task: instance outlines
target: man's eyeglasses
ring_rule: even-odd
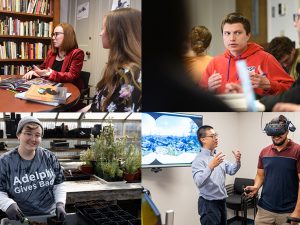
[[[295,13],[294,15],[293,13],[293,21],[295,22],[299,20],[300,16],[300,14]]]
[[[42,137],[41,134],[35,134],[28,132],[22,132],[22,134],[24,134],[27,138],[31,138],[35,137],[36,139],[40,139]]]
[[[53,32],[51,35],[52,38],[54,35],[55,39],[58,35],[63,34],[65,33],[62,32]]]
[[[218,136],[218,134],[213,134],[205,136],[206,137],[217,138]]]

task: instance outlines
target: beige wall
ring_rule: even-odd
[[[235,176],[227,176],[226,183],[233,183],[234,177],[254,178],[256,173],[256,167],[259,153],[261,149],[271,143],[270,137],[266,136],[262,131],[266,123],[281,113],[198,113],[203,115],[203,123],[208,124],[213,126],[219,135],[219,145],[217,150],[226,154],[226,159],[230,161],[234,160],[231,150],[239,149],[242,153],[242,167]],[[150,169],[143,169],[142,174],[142,182],[143,186],[151,191],[152,198],[163,215],[163,221],[165,211],[171,209],[175,210],[175,220],[174,225],[199,225],[199,217],[197,213],[197,207],[198,191],[193,182],[190,167],[178,167],[176,168],[164,168],[161,172],[157,173],[151,172]],[[287,118],[291,120],[298,129],[295,133],[290,133],[288,136],[300,144],[300,113],[283,113]],[[233,215],[229,210],[229,218]],[[261,124],[262,117],[262,126]]]
[[[201,25],[205,25],[212,33],[212,40],[209,50],[208,48],[208,53],[214,56],[219,54],[223,52],[224,48],[220,25],[222,20],[227,14],[235,11],[235,1],[233,0],[189,0],[191,3],[191,7],[190,11],[192,26]]]

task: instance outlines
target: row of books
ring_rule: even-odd
[[[0,75],[24,75],[32,69],[32,66],[24,65],[17,65],[11,64],[13,65],[2,65],[0,68]]]
[[[53,14],[53,1],[51,0],[0,0],[0,10],[11,11],[15,12],[30,13],[36,14],[51,15]]]
[[[12,35],[25,36],[46,37],[51,37],[51,33],[53,28],[53,22],[46,22],[38,20],[28,21],[21,21],[18,19],[14,19],[11,17],[6,17],[5,20],[0,20],[0,35]]]
[[[47,53],[50,47],[49,45],[46,45],[42,43],[35,43],[23,42],[19,43],[7,41],[3,41],[1,45],[1,41],[0,43],[0,59],[41,59],[46,58]]]

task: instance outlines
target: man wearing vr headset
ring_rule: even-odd
[[[259,189],[263,186],[260,198],[258,204],[258,211],[255,220],[255,224],[258,225],[276,224],[280,225],[286,222],[288,216],[300,218],[300,191],[299,187],[300,171],[300,145],[287,138],[289,131],[294,132],[296,128],[285,116],[281,115],[279,117],[272,119],[270,123],[266,124],[264,129],[267,135],[271,136],[273,144],[266,147],[262,150],[259,156],[257,173],[255,178],[255,182],[254,186],[248,186],[244,189],[251,191],[248,195],[253,196],[257,194]]]

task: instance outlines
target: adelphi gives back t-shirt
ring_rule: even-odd
[[[32,160],[25,160],[21,158],[16,148],[4,154],[0,158],[0,191],[5,192],[15,201],[26,216],[48,214],[55,208],[55,201],[53,191],[53,186],[61,183],[64,181],[64,177],[62,169],[56,157],[53,153],[46,149],[38,147],[35,156]]]

